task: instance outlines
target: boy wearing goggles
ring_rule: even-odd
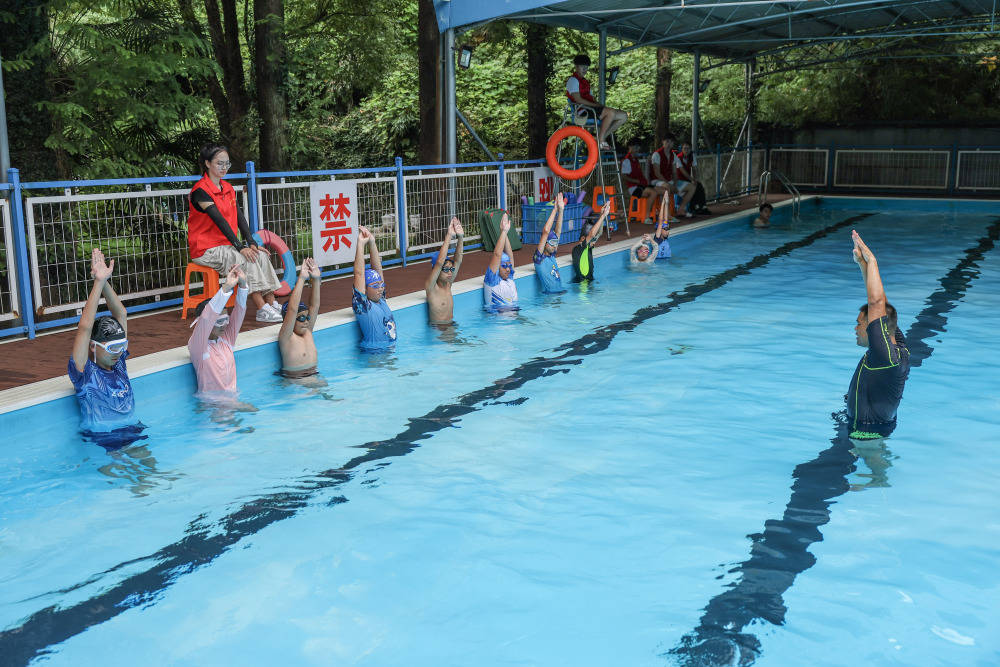
[[[85,435],[99,436],[98,443],[103,444],[109,435],[121,432],[126,436],[119,442],[103,445],[110,449],[117,449],[145,436],[139,435],[143,426],[134,415],[134,397],[126,368],[128,350],[126,310],[109,282],[114,268],[114,260],[107,264],[101,250],[94,248],[92,252],[91,271],[94,283],[81,315],[68,366],[69,377],[73,384],[81,412],[81,429]],[[95,318],[102,294],[112,315]]]
[[[486,272],[484,278],[484,308],[490,312],[499,312],[519,309],[516,284],[513,279],[514,269],[512,261],[512,251],[508,235],[510,224],[509,218],[505,212],[500,223],[500,236],[497,241]]]
[[[277,337],[282,359],[281,373],[285,378],[297,379],[317,375],[317,351],[312,332],[320,306],[320,297],[321,273],[314,259],[310,257],[304,261],[295,286],[288,300],[282,308],[283,321]],[[301,301],[305,280],[310,279],[311,285],[310,301],[308,306]]]
[[[436,257],[432,259],[432,269],[425,283],[425,292],[430,324],[451,324],[453,320],[453,297],[451,289],[452,283],[456,280],[462,260],[464,243],[464,230],[457,217],[452,217],[444,240]],[[458,239],[454,256],[447,256],[452,237]]]
[[[553,294],[561,293],[566,291],[562,284],[556,257],[564,216],[565,199],[563,193],[557,193],[554,197],[554,205],[543,228],[538,245],[533,255],[533,263],[544,293]]]
[[[191,326],[195,328],[187,344],[198,383],[198,393],[211,395],[221,393],[235,395],[237,391],[237,377],[234,352],[237,337],[245,315],[247,298],[249,293],[246,275],[239,265],[232,265],[221,288],[210,300],[202,301],[196,309],[196,318]],[[239,285],[231,315],[225,312],[225,306],[237,285]]]
[[[364,226],[359,226],[354,269],[354,279],[352,305],[361,334],[360,348],[365,352],[383,352],[394,346],[397,337],[396,326],[392,312],[385,299],[385,285],[382,275],[381,260],[374,235]],[[366,268],[364,255],[366,244],[369,248],[372,268]]]

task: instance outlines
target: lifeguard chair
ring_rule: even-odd
[[[610,134],[607,138],[609,149],[601,150],[598,143],[599,158],[593,172],[586,177],[575,179],[566,179],[558,175],[562,191],[570,190],[578,191],[591,179],[593,189],[600,188],[599,192],[611,194],[616,200],[609,217],[609,224],[605,225],[609,241],[619,222],[624,222],[627,234],[630,235],[626,194],[620,171],[614,135]],[[596,137],[600,122],[593,107],[579,106],[568,100],[560,129],[571,126],[584,128]],[[588,149],[585,142],[577,138],[568,138],[572,143],[572,147],[564,150],[562,141],[558,146],[556,157],[558,164],[565,165],[570,171],[578,169],[586,162]],[[615,177],[611,185],[605,182],[605,165],[613,165]]]

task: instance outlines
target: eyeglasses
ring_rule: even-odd
[[[448,273],[452,273],[456,270],[454,266],[446,266],[441,269],[442,272]]]
[[[107,352],[114,355],[119,354],[127,349],[128,342],[127,339],[121,339],[119,340],[105,342],[91,341],[94,345],[102,347]]]
[[[229,161],[224,162],[218,161],[213,163],[219,168],[222,169],[228,169],[231,167],[232,163]]]
[[[308,322],[310,319],[310,314],[307,312],[301,314],[296,317],[296,321],[301,322]]]

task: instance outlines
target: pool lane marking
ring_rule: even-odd
[[[781,519],[766,520],[762,532],[747,536],[752,540],[751,557],[727,571],[731,574],[741,573],[740,579],[708,602],[697,628],[685,635],[668,653],[691,665],[724,664],[731,658],[741,665],[749,665],[760,654],[760,643],[755,635],[739,631],[758,618],[774,625],[783,625],[786,610],[782,595],[793,584],[795,576],[815,564],[817,558],[806,550],[812,543],[823,540],[819,527],[829,522],[833,500],[849,490],[847,476],[856,470],[845,413],[833,413],[836,432],[829,448],[819,453],[816,458],[796,466],[793,472],[792,494]],[[979,274],[978,264],[1000,239],[1000,217],[987,228],[986,234],[966,250],[958,263],[939,280],[940,287],[925,300],[926,305],[916,317],[905,336],[910,354],[910,368],[919,367],[934,351],[926,341],[942,334],[947,323],[947,314],[954,309]],[[736,651],[739,655],[727,655],[727,651]]]
[[[537,357],[521,364],[508,375],[487,386],[461,396],[452,403],[439,405],[423,416],[411,419],[404,430],[390,439],[366,443],[367,452],[350,460],[341,467],[324,471],[302,479],[295,490],[263,496],[245,504],[213,525],[203,523],[204,517],[198,517],[189,524],[185,537],[149,555],[118,564],[75,585],[35,597],[75,592],[105,577],[146,560],[155,563],[149,569],[131,575],[90,598],[66,607],[54,605],[34,612],[18,625],[0,632],[0,653],[13,664],[24,664],[43,653],[47,647],[60,643],[131,608],[151,604],[179,577],[213,561],[242,539],[258,532],[271,524],[295,515],[317,492],[337,487],[351,480],[355,470],[368,464],[389,465],[388,459],[405,455],[417,448],[419,442],[452,425],[462,417],[480,409],[479,405],[494,401],[536,379],[568,370],[583,361],[582,357],[605,350],[618,333],[632,331],[641,323],[670,311],[769,263],[773,259],[788,254],[874,215],[866,213],[847,218],[710,277],[702,282],[671,293],[666,302],[641,308],[629,319],[600,327],[591,333],[554,348],[560,355],[553,357]],[[336,497],[330,504],[346,502],[344,497]]]

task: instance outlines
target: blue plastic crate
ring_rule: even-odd
[[[528,245],[536,245],[541,239],[542,231],[554,204],[547,202],[534,204],[522,205],[522,242]],[[583,225],[585,213],[589,206],[584,203],[573,203],[565,205],[562,228],[559,243],[574,243],[579,240],[579,231]]]

